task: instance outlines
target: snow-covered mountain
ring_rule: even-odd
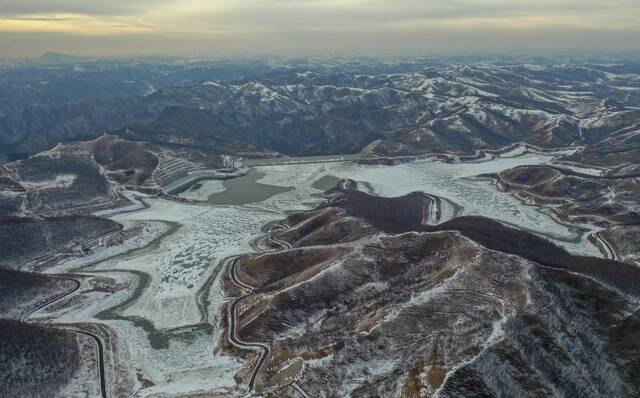
[[[555,147],[596,142],[636,125],[640,115],[640,67],[597,65],[538,65],[526,64],[504,65],[480,64],[421,67],[418,63],[411,72],[398,73],[360,74],[352,72],[303,71],[286,68],[255,78],[232,81],[202,81],[196,84],[165,86],[144,97],[109,98],[25,108],[5,115],[0,126],[0,138],[4,154],[37,151],[70,139],[115,130],[130,139],[227,149],[248,145],[292,155],[308,155],[358,152],[376,140],[378,144],[368,149],[374,152],[408,155],[429,152],[456,152],[471,153],[478,149],[502,147],[520,141],[543,147]]]

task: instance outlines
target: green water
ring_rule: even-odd
[[[312,183],[311,187],[322,191],[326,191],[335,187],[343,179],[330,175],[326,175]]]
[[[268,199],[278,194],[290,191],[295,187],[282,187],[259,183],[258,180],[265,176],[264,173],[253,170],[244,176],[226,180],[223,183],[225,191],[213,194],[208,198],[207,202],[212,204],[221,205],[240,205],[258,203]]]

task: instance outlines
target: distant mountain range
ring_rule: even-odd
[[[573,64],[551,65],[516,64],[502,65],[487,64],[403,67],[404,72],[367,74],[327,67],[320,71],[303,71],[292,67],[277,68],[266,63],[243,68],[249,77],[224,74],[224,67],[211,65],[188,69],[179,74],[175,67],[140,65],[120,68],[113,63],[98,69],[95,63],[78,63],[64,72],[40,71],[45,76],[57,73],[58,79],[27,83],[16,89],[17,71],[5,72],[0,81],[0,90],[11,90],[0,105],[0,150],[3,155],[38,152],[61,142],[113,132],[128,139],[184,146],[195,146],[233,152],[249,146],[290,155],[309,155],[365,152],[377,155],[411,155],[432,152],[472,153],[479,149],[500,148],[519,141],[542,147],[561,147],[571,145],[588,145],[622,136],[627,140],[640,129],[640,65],[609,65]],[[215,76],[216,80],[194,81],[203,76]]]

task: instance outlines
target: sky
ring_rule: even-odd
[[[318,55],[347,54],[361,55],[464,52],[555,51],[640,51],[640,0],[179,0],[0,0],[0,58],[31,57],[50,51],[82,55],[125,56],[140,55],[193,56],[201,55],[260,54]]]

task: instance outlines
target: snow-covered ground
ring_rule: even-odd
[[[552,155],[527,153],[517,157],[511,153],[491,160],[481,162],[448,164],[430,159],[390,166],[378,165],[362,165],[351,163],[330,163],[319,165],[297,165],[294,170],[287,166],[274,166],[264,167],[259,170],[267,174],[259,182],[267,184],[286,186],[295,186],[301,202],[312,193],[312,189],[304,184],[305,178],[312,181],[324,175],[331,175],[341,178],[348,178],[367,183],[377,195],[390,197],[403,195],[415,191],[422,191],[448,199],[463,207],[462,215],[481,215],[503,221],[509,224],[533,231],[555,240],[571,252],[599,256],[599,251],[592,245],[586,241],[586,236],[575,227],[558,224],[536,206],[526,206],[509,193],[499,191],[490,181],[472,178],[480,174],[493,173],[518,166],[542,164],[549,162],[553,159]],[[284,195],[279,195],[272,200],[284,200]]]
[[[560,163],[558,166],[562,168],[582,174],[599,177],[605,174],[607,170],[583,166],[574,165],[567,163]]]
[[[449,164],[428,160],[391,166],[360,165],[351,163],[323,163],[263,166],[257,168],[264,175],[257,183],[294,188],[274,195],[256,203],[241,205],[214,205],[205,201],[211,194],[227,189],[218,181],[204,182],[199,190],[185,193],[191,199],[203,201],[195,204],[181,203],[155,198],[145,198],[148,208],[112,215],[113,219],[128,226],[144,226],[141,235],[121,247],[101,250],[89,256],[70,260],[52,272],[75,270],[88,275],[108,276],[122,284],[133,286],[110,295],[95,291],[85,296],[89,300],[76,309],[60,315],[59,320],[69,322],[90,321],[107,323],[117,332],[133,373],[141,369],[145,379],[151,380],[155,385],[138,390],[137,397],[152,394],[193,394],[199,391],[235,387],[234,375],[243,364],[237,359],[213,351],[220,333],[219,324],[224,297],[219,282],[221,261],[229,256],[251,251],[250,242],[261,234],[261,227],[268,222],[284,218],[287,211],[308,209],[320,201],[319,190],[312,187],[313,182],[327,175],[368,183],[377,195],[396,196],[419,190],[446,198],[463,207],[463,213],[488,216],[559,239],[564,246],[575,252],[594,254],[599,253],[574,230],[559,224],[533,206],[526,206],[508,193],[499,192],[490,181],[470,178],[479,174],[496,172],[520,165],[540,164],[553,160],[551,155],[510,153],[505,156],[482,162]],[[147,288],[136,291],[135,287],[142,274],[148,282]],[[199,305],[198,295],[204,288],[208,306]]]

